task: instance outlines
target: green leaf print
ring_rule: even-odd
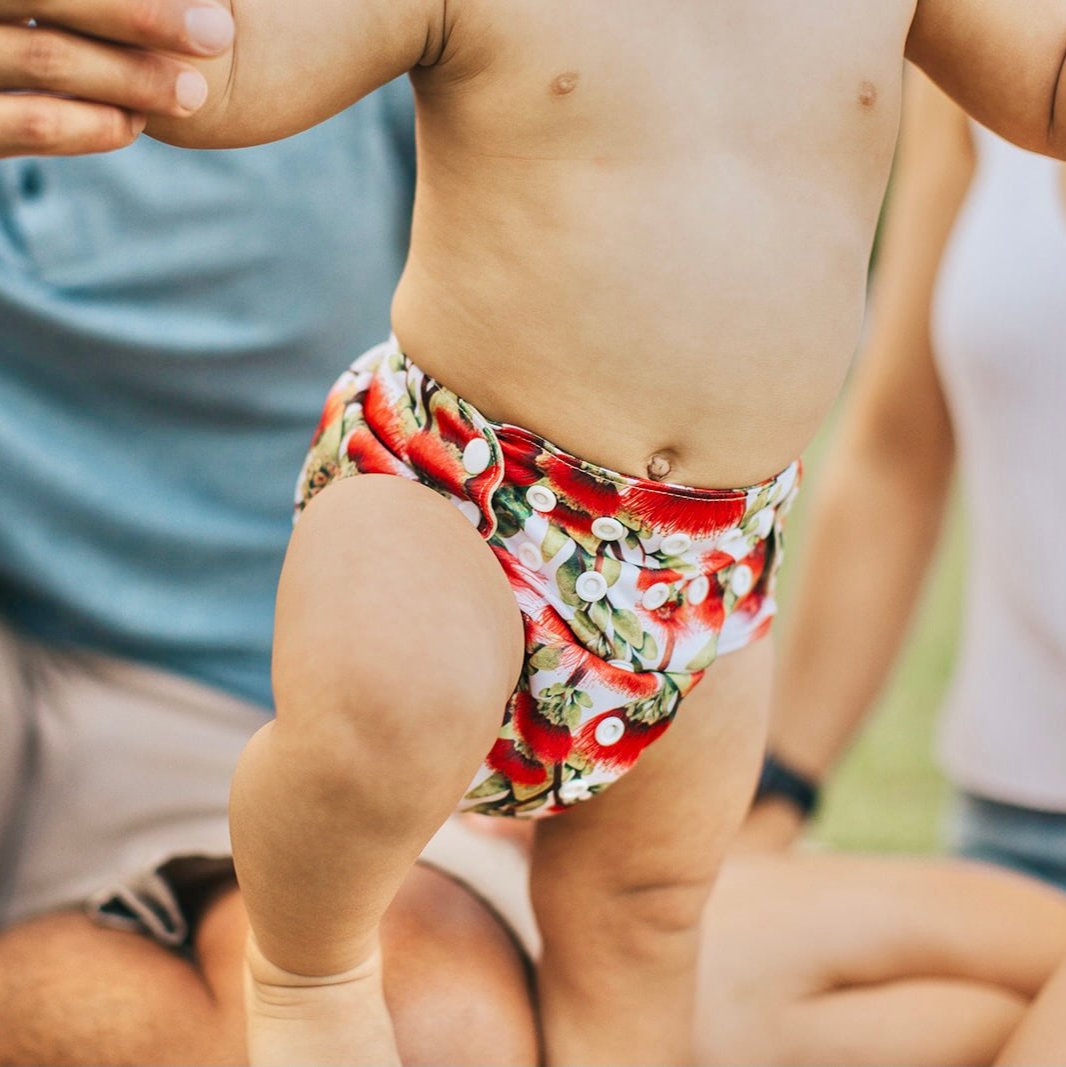
[[[500,772],[496,772],[473,790],[466,794],[465,799],[473,800],[495,796],[501,793],[506,793],[510,789],[511,784],[507,777]]]
[[[580,703],[576,700],[567,701],[563,714],[564,723],[569,730],[573,732],[579,728],[582,716],[582,709]]]
[[[599,569],[609,586],[615,585],[621,575],[622,569],[622,565],[620,561],[611,556],[604,555],[600,557],[600,562]]]
[[[547,782],[543,782],[536,785],[526,785],[516,782],[512,784],[514,797],[520,804],[535,798],[541,798],[541,803],[547,790]]]
[[[576,591],[576,581],[584,569],[582,562],[576,553],[556,570],[556,580],[560,595],[564,602],[570,606],[575,607],[581,606],[584,602],[578,595]]]
[[[521,531],[522,526],[511,510],[500,506],[498,500],[494,500],[494,505],[493,509],[497,522],[496,538],[503,540],[513,537]]]
[[[600,653],[600,646],[604,636],[590,621],[585,613],[578,611],[570,622],[570,626],[576,638],[586,649]]]
[[[657,643],[653,635],[650,632],[643,635],[643,641],[641,645],[637,650],[642,658],[647,661],[657,661],[659,657],[659,651]]]
[[[638,649],[644,641],[644,635],[639,618],[635,613],[627,609],[615,609],[613,623],[615,633],[619,635],[631,646]]]
[[[587,692],[578,690],[575,694],[574,698],[577,704],[586,709],[592,708],[593,704],[593,700]]]
[[[718,639],[717,634],[712,634],[708,642],[686,666],[686,670],[692,672],[701,671],[706,669],[711,666],[717,655],[717,647]]]
[[[609,603],[605,599],[589,604],[587,613],[591,622],[602,635],[609,636],[612,613]]]
[[[551,671],[557,669],[559,665],[561,657],[561,651],[557,648],[542,646],[530,657],[529,662],[531,666],[537,670]]]
[[[557,526],[549,525],[541,546],[542,556],[546,562],[555,558],[571,541],[569,536]]]

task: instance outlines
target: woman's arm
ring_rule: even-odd
[[[420,65],[436,62],[446,42],[445,0],[318,0],[310,5],[288,0],[227,0],[236,26],[235,47],[222,57],[197,63],[208,82],[208,102],[192,117],[179,120],[152,117],[147,130],[153,137],[186,147],[213,148],[246,146],[282,138],[310,127],[339,112],[388,81]]]
[[[785,763],[817,780],[831,768],[869,708],[895,660],[937,542],[952,468],[954,447],[950,420],[934,363],[930,325],[932,295],[943,252],[973,172],[972,148],[966,116],[923,76],[915,72],[908,82],[898,169],[876,281],[873,322],[817,498],[796,596],[790,609],[776,678],[771,748]],[[800,829],[800,816],[786,803],[768,799],[757,806],[741,835],[741,846],[767,847],[787,843]]]

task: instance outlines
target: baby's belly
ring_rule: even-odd
[[[757,483],[781,471],[804,450],[838,394],[857,342],[862,317],[864,267],[856,264],[857,284],[810,293],[768,280],[744,296],[661,298],[653,286],[633,286],[605,304],[602,295],[555,294],[555,299],[535,300],[519,286],[493,291],[485,301],[458,303],[455,291],[442,298],[439,287],[419,284],[417,272],[408,271],[394,305],[394,327],[402,346],[416,364],[478,408],[489,419],[521,425],[584,459],[620,472],[701,487],[736,488]]]

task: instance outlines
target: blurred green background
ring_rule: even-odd
[[[857,741],[826,786],[823,804],[809,835],[814,844],[840,849],[914,853],[939,850],[941,823],[948,790],[936,766],[934,755],[936,715],[949,677],[954,655],[960,607],[964,553],[961,507],[956,503],[903,656],[891,681]],[[805,457],[805,484],[789,522],[788,558],[782,572],[780,625],[788,629],[790,591],[803,556],[808,514],[817,491],[821,469],[832,448],[837,419],[831,418]]]

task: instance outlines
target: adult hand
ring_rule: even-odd
[[[230,50],[234,26],[228,9],[212,0],[9,0],[0,0],[0,157],[20,155],[71,155],[112,150],[129,144],[142,132],[149,114],[184,117],[198,109],[206,99],[207,85],[201,73],[181,57],[218,55]]]

